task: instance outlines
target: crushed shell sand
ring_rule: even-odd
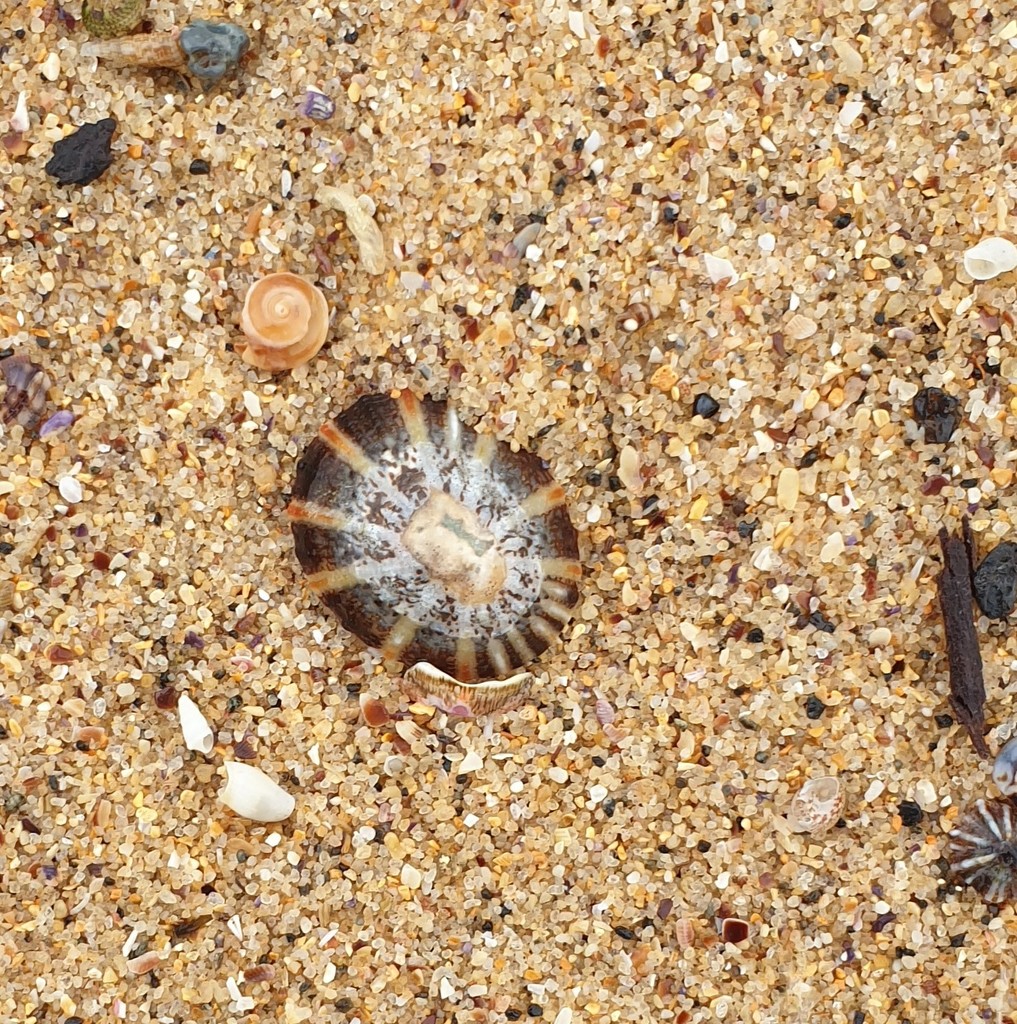
[[[968,511],[982,551],[1014,528],[1014,273],[972,283],[962,255],[984,238],[1012,234],[1017,24],[1003,7],[936,3],[728,4],[378,4],[153,2],[147,15],[157,30],[223,12],[250,27],[255,51],[232,81],[204,95],[172,75],[119,70],[79,56],[85,36],[44,0],[0,4],[0,233],[0,345],[30,354],[53,380],[47,398],[76,422],[40,442],[15,427],[2,435],[0,575],[16,589],[0,613],[0,784],[3,808],[0,1017],[11,1020],[503,1021],[537,1009],[560,1024],[634,1020],[933,1024],[1014,1018],[1012,910],[991,916],[974,892],[939,886],[945,833],[989,781],[949,714],[934,583],[936,530]],[[403,388],[449,400],[484,433],[540,451],[565,487],[583,546],[587,582],[578,613],[533,686],[540,702],[492,723],[410,712],[391,679],[304,592],[281,513],[299,451],[349,395]],[[336,309],[330,340],[313,364],[276,379],[249,369],[229,351],[246,282],[283,267],[317,280]],[[217,807],[222,758],[248,735],[259,766],[297,798],[294,813],[280,824],[250,824]],[[54,143],[87,118],[116,116],[115,165],[88,189],[57,188],[42,170]],[[836,774],[851,795],[842,824],[819,839],[791,832],[782,811],[816,772]],[[1017,715],[1013,632],[980,622],[993,731]],[[370,204],[384,243],[385,272],[373,275],[342,215],[312,203],[318,186],[342,184]],[[948,446],[926,446],[909,412],[915,392],[932,385],[958,397],[965,418]],[[185,750],[176,719],[153,701],[168,686],[197,695],[222,748],[208,758]],[[374,692],[418,729],[365,726],[356,697]],[[337,100],[334,118],[313,123],[296,110],[311,85]],[[716,921],[745,920],[749,940],[722,946]],[[691,401],[705,392],[720,405],[713,418],[692,417]],[[612,740],[595,717],[598,694],[613,706]],[[470,751],[484,767],[455,774]],[[633,303],[656,313],[638,326]]]

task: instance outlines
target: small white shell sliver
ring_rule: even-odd
[[[294,811],[295,798],[284,790],[273,780],[258,768],[244,763],[226,761],[224,765],[228,781],[219,794],[220,801],[240,816],[254,821],[273,822],[284,820]]]

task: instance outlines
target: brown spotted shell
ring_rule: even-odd
[[[297,556],[312,588],[338,616],[345,627],[388,659],[408,665],[424,661],[462,683],[503,678],[532,662],[556,640],[578,601],[581,576],[577,535],[564,506],[565,494],[537,456],[472,431],[445,402],[422,400],[405,390],[394,397],[373,394],[360,399],[333,421],[325,424],[299,461],[289,511]]]

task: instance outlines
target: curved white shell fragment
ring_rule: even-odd
[[[1017,247],[1009,240],[999,237],[989,237],[983,239],[963,254],[964,269],[972,279],[980,281],[989,280],[1017,268]]]
[[[246,763],[226,761],[224,765],[228,781],[219,794],[219,800],[237,814],[253,821],[272,822],[284,820],[294,811],[295,798],[284,790],[260,769]]]
[[[794,831],[818,835],[824,833],[840,818],[844,800],[839,780],[833,776],[824,776],[807,781],[793,799],[787,817]]]
[[[992,778],[1003,796],[1017,795],[1017,736],[1013,736],[1004,746],[998,754],[993,765]]]
[[[214,744],[214,734],[206,718],[192,699],[186,694],[182,694],[179,699],[177,708],[185,744],[187,749],[207,754],[211,752]]]
[[[404,687],[410,696],[423,700],[452,716],[466,718],[476,717],[500,711],[506,711],[527,701],[535,677],[527,671],[503,680],[493,680],[476,683],[463,683],[426,662],[418,662],[403,674]]]

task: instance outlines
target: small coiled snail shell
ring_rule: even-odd
[[[83,56],[92,56],[118,67],[185,68],[207,88],[235,69],[250,47],[250,38],[243,29],[229,22],[214,22],[198,20],[167,33],[131,36],[118,39],[106,39],[85,43],[80,51]]]
[[[617,326],[621,330],[627,333],[634,333],[655,319],[655,315],[650,305],[644,302],[635,302],[626,307],[619,318]]]
[[[293,369],[314,357],[325,342],[329,327],[329,309],[324,294],[314,285],[300,276],[285,271],[266,276],[250,286],[245,299],[241,316],[241,328],[249,341],[241,356],[250,365],[273,372]]]

